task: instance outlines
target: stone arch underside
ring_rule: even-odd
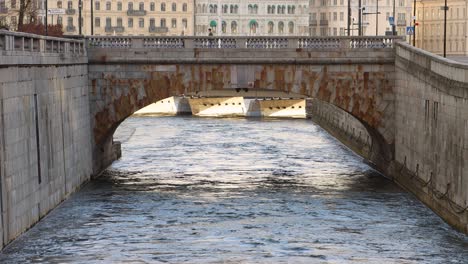
[[[349,64],[309,65],[289,64],[183,64],[179,65],[113,64],[109,65],[91,65],[89,71],[93,137],[95,146],[94,159],[97,163],[94,167],[95,175],[107,167],[116,156],[108,152],[115,151],[112,147],[112,136],[119,124],[136,111],[156,101],[170,96],[187,94],[202,91],[243,88],[250,87],[272,91],[300,94],[335,105],[361,121],[375,141],[379,143],[379,150],[386,153],[382,156],[387,161],[393,157],[393,144],[394,140],[393,121],[394,104],[393,100],[394,68],[393,64],[375,64],[371,65]]]

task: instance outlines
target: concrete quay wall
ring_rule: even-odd
[[[460,64],[412,47],[405,44],[399,44],[396,49],[395,121],[395,171],[393,176],[395,181],[415,195],[450,224],[463,232],[468,234],[468,80],[468,65]]]
[[[83,43],[77,41],[42,37],[10,32],[4,35],[0,33],[0,98],[0,238],[0,249],[32,226],[64,200],[89,178],[92,172],[90,122],[88,88],[88,73],[87,58],[83,48]],[[80,47],[82,51],[70,49],[71,45]]]

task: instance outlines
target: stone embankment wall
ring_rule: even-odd
[[[88,180],[92,171],[91,153],[91,145],[87,66],[87,59],[83,42],[52,38],[44,38],[32,35],[0,31],[0,205],[1,209],[0,222],[0,249],[10,242],[37,222],[73,192],[84,182]]]
[[[396,182],[413,193],[421,200],[448,222],[463,232],[468,233],[468,80],[468,66],[450,61],[430,53],[417,49],[405,44],[399,44],[396,49],[395,123],[395,172],[393,176]]]
[[[370,161],[372,158],[372,152],[373,142],[372,138],[362,123],[350,114],[335,106],[317,99],[306,99],[306,114],[308,119],[310,119],[320,126],[352,150],[364,158]]]

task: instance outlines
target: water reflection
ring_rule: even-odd
[[[309,121],[297,120],[206,119],[183,117],[146,118],[130,118],[119,129],[117,137],[123,142],[124,157],[115,163],[100,179],[89,184],[8,248],[0,256],[1,263],[248,263],[466,263],[468,238],[454,231],[414,198],[372,170],[360,160]]]

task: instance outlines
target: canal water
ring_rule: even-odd
[[[468,263],[468,237],[455,231],[416,199],[371,169],[359,158],[308,120],[219,119],[186,117],[141,117],[127,119],[116,132],[116,140],[122,141],[123,157],[114,163],[101,178],[88,184],[24,235],[7,247],[0,256],[0,263]]]

